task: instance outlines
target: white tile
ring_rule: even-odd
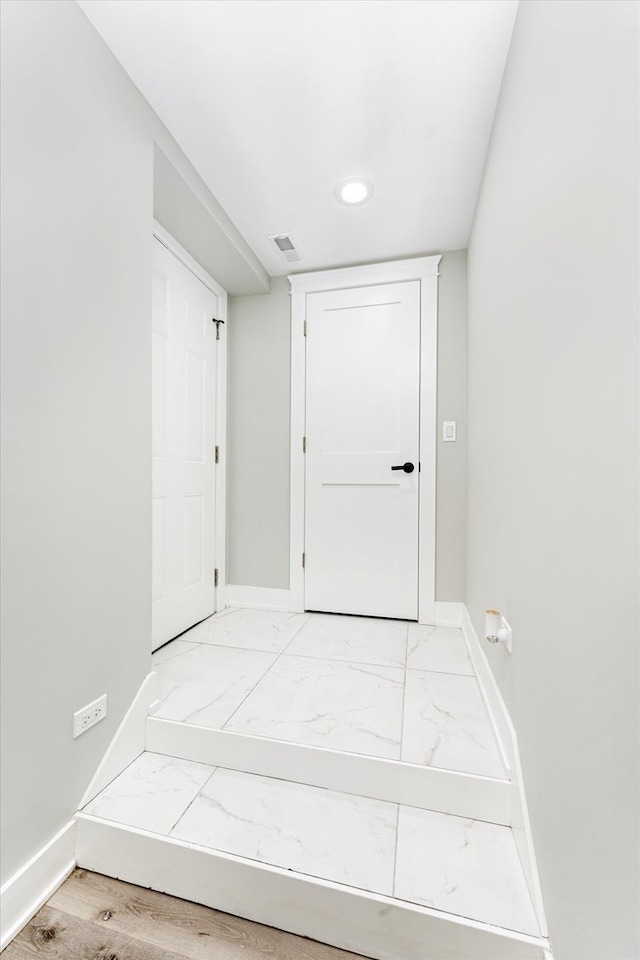
[[[474,672],[462,630],[457,628],[434,627],[410,623],[408,633],[408,645],[407,666],[412,669],[431,671],[473,676]]]
[[[152,654],[152,664],[154,668],[161,664],[182,654],[187,652],[197,646],[197,644],[176,639],[160,648]]]
[[[312,614],[308,622],[303,627],[287,649],[287,654],[324,658],[389,666],[404,666],[406,657],[407,623],[402,621],[384,620],[370,618],[324,614]]]
[[[157,666],[157,686],[159,705],[155,713],[156,717],[218,728],[226,721],[276,659],[276,655],[267,653],[199,644],[195,644],[194,648]]]
[[[402,751],[402,759],[409,762],[492,777],[502,778],[506,776],[489,719],[475,678],[449,674],[407,670]]]
[[[233,612],[237,609],[236,607],[228,606],[212,615],[212,617],[207,619],[218,619],[228,614]]]
[[[397,814],[397,805],[275,779],[219,769],[172,831],[172,837],[310,875],[389,895],[392,894]]]
[[[399,815],[395,891],[396,897],[461,916],[536,936],[540,934],[511,830],[507,827],[401,806]]]
[[[84,808],[84,812],[95,816],[166,835],[199,792],[214,771],[214,767],[204,764],[145,752],[132,763],[95,798]]]
[[[265,610],[247,609],[238,608],[227,612],[223,617],[217,616],[210,618],[193,629],[197,631],[193,636],[198,642],[278,653],[282,652],[308,620],[308,615]]]
[[[223,728],[228,730],[376,756],[399,759],[400,744],[404,671],[400,668],[348,663],[293,656],[284,654]]]

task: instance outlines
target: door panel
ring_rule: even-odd
[[[152,510],[153,570],[152,632],[154,649],[195,623],[214,612],[215,454],[216,342],[212,318],[216,316],[217,297],[158,241],[154,239],[153,320],[153,506]]]
[[[305,602],[306,609],[415,619],[417,615],[418,561],[418,485],[420,336],[420,282],[407,282],[312,294],[307,297],[307,330]],[[391,465],[413,461],[415,472],[391,471]]]

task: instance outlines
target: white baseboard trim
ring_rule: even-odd
[[[371,757],[209,728],[148,717],[146,749],[153,752],[239,771],[291,781],[338,791],[504,825],[511,824],[511,784],[507,781],[471,775],[381,758]]]
[[[290,612],[290,590],[227,584],[225,590],[225,604],[230,607],[242,607],[286,612]]]
[[[548,938],[548,927],[545,914],[541,889],[524,787],[522,771],[516,737],[514,745],[514,754],[515,764],[512,785],[512,831],[541,931],[544,936]],[[553,960],[550,953],[545,960]]]
[[[0,925],[0,950],[4,949],[8,944],[33,917],[55,891],[60,886],[75,867],[75,821],[70,821],[13,876],[6,882],[0,891],[2,906]]]
[[[435,606],[435,624],[439,626],[462,627],[464,612],[465,608],[463,603],[436,601]]]
[[[78,866],[198,903],[379,960],[468,960],[543,960],[548,941],[512,932],[370,892],[302,874],[91,817],[79,813],[77,853]]]
[[[88,803],[145,750],[145,725],[147,716],[156,697],[156,672],[150,672],[143,681],[132,703],[120,724],[79,804],[79,810]]]
[[[463,633],[480,687],[502,757],[503,762],[510,776],[514,768],[513,747],[515,734],[511,720],[504,701],[480,641],[476,633],[469,615],[465,606],[462,621],[462,627]]]
[[[219,599],[224,599],[220,607],[241,607],[279,611],[290,612],[291,608],[290,590],[228,584],[224,588],[224,593],[219,592]],[[434,608],[435,613],[433,621],[434,625],[461,627],[465,609],[463,603],[437,601]]]
[[[512,831],[541,931],[547,936],[547,927],[526,800],[516,732],[481,642],[473,626],[468,610],[464,606],[462,627],[474,668],[499,747],[511,778],[512,801],[511,805]]]

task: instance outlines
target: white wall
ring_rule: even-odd
[[[467,603],[478,631],[487,606],[501,607],[513,626],[514,651],[487,649],[516,724],[554,954],[557,960],[628,960],[638,956],[638,266],[638,5],[628,2],[523,0],[519,9],[469,248],[469,518]]]
[[[286,276],[271,279],[271,289],[269,295],[230,298],[228,308],[228,372],[227,581],[233,584],[289,589],[289,491],[290,429],[290,286]]]
[[[286,278],[273,278],[269,295],[234,298],[229,300],[228,495],[228,583],[289,589],[289,492],[290,368],[290,286]],[[438,418],[458,420],[458,443],[438,443],[437,539],[436,599],[458,601],[464,597],[466,489],[466,255],[463,250],[444,254],[440,263],[438,355],[439,373],[438,396]]]
[[[155,140],[211,210],[216,204],[184,157],[73,1],[8,0],[2,3],[2,592],[2,882],[20,868],[70,817],[119,722],[150,665],[150,386],[151,226],[153,211],[153,153]],[[71,737],[71,713],[103,693],[108,693],[109,718],[75,741]],[[248,258],[247,290],[267,279]],[[239,236],[230,237],[224,233],[239,262],[243,243]]]
[[[467,261],[466,251],[447,252],[441,258],[438,294],[437,486],[436,534],[436,600],[459,602],[465,597],[466,556],[467,438],[466,420],[467,368],[467,294],[466,283]],[[442,421],[457,421],[457,442],[443,442],[442,437]]]
[[[260,262],[239,234],[206,186],[163,127],[156,122],[155,136],[162,146],[154,146],[154,173],[153,192],[154,216],[165,228],[217,281],[229,295],[263,294],[269,290],[269,279]]]

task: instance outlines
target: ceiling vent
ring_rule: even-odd
[[[287,262],[296,262],[300,261],[301,257],[297,249],[294,241],[290,234],[270,235],[268,238]]]

